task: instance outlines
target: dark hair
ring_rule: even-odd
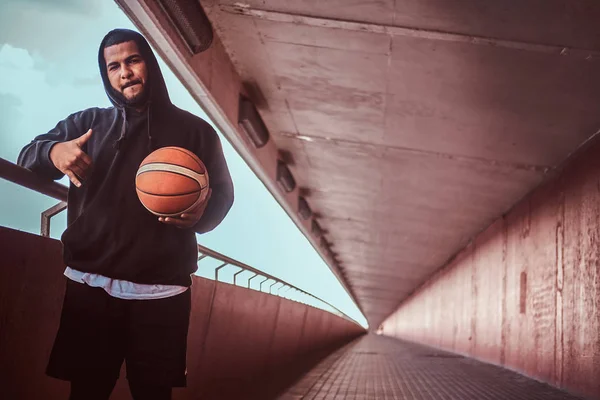
[[[140,36],[135,33],[131,31],[118,29],[110,32],[107,36],[103,44],[103,49],[111,46],[120,44],[125,42],[132,41],[138,43],[139,37]]]

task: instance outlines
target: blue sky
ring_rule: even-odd
[[[90,107],[108,107],[110,104],[103,90],[96,60],[98,46],[105,33],[116,27],[136,29],[114,2],[102,0],[1,0],[0,5],[0,157],[15,162],[20,149],[36,135],[46,132],[71,113]],[[225,138],[221,136],[225,154],[235,185],[236,201],[225,221],[215,231],[198,237],[199,243],[287,281],[330,302],[361,323],[367,323],[357,308],[320,257],[260,181],[253,174]],[[55,204],[54,200],[0,179],[0,225],[39,234],[40,213]],[[162,61],[161,66],[172,100],[176,105],[208,120],[203,111]],[[66,212],[52,219],[51,237],[59,238],[66,225]],[[232,269],[224,274],[230,276],[236,271]]]

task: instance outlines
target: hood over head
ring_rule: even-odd
[[[111,40],[109,46],[129,41],[134,41],[137,45],[142,57],[145,61],[148,72],[148,80],[146,88],[146,97],[149,102],[154,105],[159,104],[165,105],[165,103],[171,104],[166,85],[157,60],[150,46],[146,40],[140,33],[127,29],[114,29],[107,33],[101,42],[98,54],[98,61],[101,75],[106,93],[114,106],[121,109],[125,107],[126,103],[125,99],[121,93],[113,89],[108,78],[106,63],[104,56],[104,49]]]
[[[98,56],[99,67],[105,90],[111,102],[116,108],[120,109],[123,117],[123,122],[120,135],[118,139],[114,144],[115,149],[119,149],[122,142],[126,140],[127,128],[127,113],[126,100],[123,95],[112,87],[108,78],[106,63],[104,56],[104,48],[113,45],[130,41],[134,41],[136,44],[146,65],[148,73],[147,81],[145,89],[145,95],[147,103],[147,114],[148,122],[147,124],[148,148],[151,152],[153,148],[153,142],[150,125],[151,115],[151,109],[157,106],[164,111],[168,108],[164,106],[172,106],[166,85],[157,60],[150,46],[146,40],[140,33],[127,29],[113,29],[105,35],[100,45]]]

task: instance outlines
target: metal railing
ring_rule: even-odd
[[[245,288],[252,289],[251,284],[254,279],[263,279],[259,281],[258,290],[263,292],[263,284],[267,283],[268,293],[330,312],[359,325],[356,321],[331,304],[285,281],[201,245],[198,245],[198,267],[205,267],[207,260],[216,260],[219,265],[214,268],[214,281],[225,282],[219,279],[219,272],[227,267],[240,269],[233,276],[233,284],[238,286],[239,275],[247,271],[251,274],[247,279]],[[40,177],[28,170],[0,157],[0,177],[16,184],[57,199],[59,203],[41,213],[41,223],[40,232],[41,236],[50,237],[50,219],[67,208],[68,188],[61,184]]]
[[[258,285],[258,291],[263,291],[263,284],[267,283],[268,293],[295,301],[324,310],[337,315],[359,325],[356,321],[331,304],[322,299],[303,290],[281,279],[252,267],[201,245],[198,245],[199,256],[198,260],[200,269],[200,263],[207,258],[217,260],[219,265],[214,267],[214,280],[219,281],[219,272],[228,266],[235,267],[239,269],[233,276],[233,285],[238,285],[239,275],[245,272],[250,272],[244,287],[252,290],[251,283],[255,278],[261,279]],[[273,293],[274,289],[277,292]]]
[[[40,236],[50,237],[50,226],[51,218],[67,208],[68,187],[56,182],[45,179],[36,175],[30,171],[0,157],[0,177],[16,184],[30,189],[61,201],[59,203],[41,213]]]

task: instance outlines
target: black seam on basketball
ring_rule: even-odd
[[[200,193],[202,191],[202,187],[197,190],[189,192],[183,193],[162,194],[157,194],[145,191],[140,189],[136,186],[136,190],[148,195],[162,197],[166,197],[181,196],[188,195],[196,193]]]
[[[199,173],[201,174],[205,173],[205,168],[192,157],[187,153],[178,148],[174,147],[169,147],[172,149],[184,154],[194,161],[199,167],[199,168],[202,172]],[[192,154],[194,154],[193,151]],[[186,168],[188,167],[183,167]],[[196,172],[195,170],[194,172]]]

